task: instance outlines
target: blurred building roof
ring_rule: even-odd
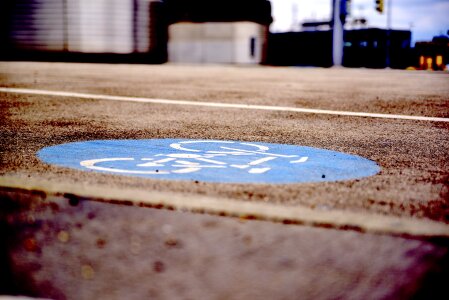
[[[209,0],[163,0],[166,6],[169,23],[184,22],[221,22],[244,21],[249,21],[265,25],[271,24],[273,20],[271,14],[271,3],[267,0]]]

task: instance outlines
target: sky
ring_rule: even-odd
[[[385,4],[385,10],[388,6],[388,1],[391,1],[392,11],[392,29],[412,30],[412,42],[421,41],[430,41],[434,35],[446,34],[449,29],[449,0],[384,0]],[[299,24],[305,21],[318,20],[329,20],[331,15],[331,6],[332,0],[270,0],[272,4],[272,13],[274,21],[270,28],[272,32],[280,32],[294,30],[300,30],[300,28],[292,26],[294,23]],[[358,18],[363,17],[367,19],[369,27],[387,28],[387,16],[386,11],[380,15],[375,9],[375,0],[351,0],[351,16]]]

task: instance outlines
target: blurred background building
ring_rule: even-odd
[[[383,68],[387,67],[387,50],[390,57],[390,63],[389,67],[394,68],[404,69],[414,64],[416,54],[414,49],[411,46],[411,31],[390,30],[374,28],[357,29],[345,30],[344,37],[343,66],[350,67]],[[268,52],[268,64],[286,66],[312,66],[329,67],[333,65],[332,56],[332,31],[329,29],[314,29],[294,32],[276,33],[270,34]],[[390,46],[386,47],[389,39]]]
[[[197,63],[217,63],[262,64],[293,66],[315,66],[328,67],[333,65],[332,51],[333,45],[332,20],[314,20],[293,25],[290,32],[270,33],[269,28],[273,20],[270,0],[62,0],[61,0],[0,0],[0,60],[27,60],[162,63],[166,62]],[[449,62],[447,36],[436,37],[433,41],[417,43],[415,48],[411,44],[411,30],[382,29],[369,27],[364,18],[353,18],[344,31],[343,65],[348,67],[393,68],[443,69]],[[295,6],[292,11],[301,10],[301,6]],[[342,0],[346,5],[350,5],[350,0]]]
[[[1,49],[3,56],[20,59],[69,60],[80,60],[107,61],[113,59],[128,61],[164,62],[166,58],[166,40],[164,15],[162,2],[155,0],[15,0],[13,1],[4,1],[0,4],[2,13],[2,45]]]
[[[168,60],[173,62],[204,63],[258,63],[265,62],[266,56],[266,49],[269,27],[272,21],[271,12],[271,3],[267,0],[249,0],[241,1],[237,0],[215,1],[193,0],[165,0],[169,25],[168,30]]]

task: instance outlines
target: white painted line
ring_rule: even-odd
[[[248,165],[253,166],[266,162],[277,158],[275,157],[266,157],[264,158],[263,158],[253,161],[249,163],[248,164]]]
[[[216,102],[209,102],[182,100],[173,100],[137,97],[116,96],[106,95],[68,92],[30,89],[12,88],[0,88],[0,92],[39,95],[54,96],[101,100],[116,101],[138,102],[143,103],[177,105],[198,106],[224,108],[233,108],[255,110],[278,111],[320,114],[361,117],[409,120],[421,121],[444,122],[449,122],[449,118],[435,117],[416,116],[389,114],[372,113],[362,112],[339,111],[291,107],[243,104],[224,103]]]
[[[303,163],[307,161],[308,159],[308,157],[302,157],[299,159],[294,161],[290,161],[290,163]]]
[[[265,173],[265,172],[270,170],[270,168],[253,168],[248,171],[248,172],[252,174],[260,174]]]

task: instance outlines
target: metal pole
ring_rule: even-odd
[[[391,64],[391,43],[392,17],[392,0],[386,0],[388,1],[387,10],[387,32],[386,51],[386,68],[390,68]]]
[[[333,39],[332,50],[333,66],[342,66],[343,56],[343,32],[344,34],[343,22],[340,11],[341,7],[341,2],[346,0],[332,0],[333,13],[332,20],[332,35]]]

